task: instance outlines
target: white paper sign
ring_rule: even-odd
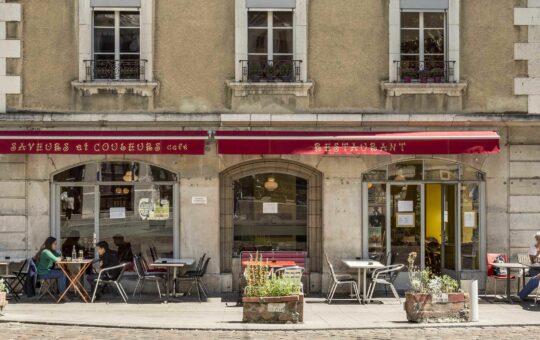
[[[192,204],[197,205],[207,205],[208,203],[208,198],[205,196],[196,196],[192,197]]]
[[[286,304],[284,303],[269,303],[268,306],[268,312],[281,313],[285,312],[286,308]]]
[[[464,223],[464,227],[469,228],[476,228],[476,212],[472,211],[474,212],[464,212],[464,219],[463,217]]]
[[[278,203],[263,203],[263,214],[277,214],[278,212]]]
[[[126,211],[125,207],[116,207],[114,208],[110,208],[110,219],[125,219],[126,217]]]
[[[413,201],[398,201],[398,212],[413,212]]]
[[[415,225],[415,215],[413,214],[397,214],[397,226],[400,227],[414,227]]]
[[[447,223],[449,222],[449,216],[448,211],[444,211],[444,222]]]

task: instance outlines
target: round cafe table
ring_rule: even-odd
[[[507,276],[506,274],[507,282],[506,291],[507,299],[509,303],[513,303],[511,293],[511,286],[512,270],[522,270],[528,267],[520,263],[493,263],[493,266],[499,268],[503,268],[507,269]]]

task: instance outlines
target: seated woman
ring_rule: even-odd
[[[61,260],[61,254],[57,250],[58,245],[57,240],[53,237],[48,237],[44,243],[40,248],[35,257],[35,261],[37,269],[38,279],[56,279],[58,283],[58,289],[61,294],[67,288],[67,278],[61,270],[57,269],[52,269],[55,263]]]

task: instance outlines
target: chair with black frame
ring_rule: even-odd
[[[208,265],[211,259],[212,258],[207,258],[198,273],[194,275],[190,278],[192,280],[192,284],[189,289],[186,295],[190,295],[193,286],[196,286],[198,295],[199,302],[202,302],[201,297],[201,290],[206,300],[207,297],[208,299],[208,290],[203,280],[202,280],[206,273]]]
[[[176,282],[178,281],[187,280],[191,280],[199,273],[202,268],[204,261],[206,257],[206,253],[204,253],[200,258],[194,270],[190,270],[177,277],[173,278],[173,292],[176,292]]]
[[[21,292],[22,292],[24,288],[24,284],[28,270],[29,261],[27,258],[20,267],[18,271],[13,271],[11,275],[15,275],[15,278],[13,286],[14,291],[17,292],[18,289],[20,293]]]
[[[101,285],[115,286],[118,292],[126,304],[127,303],[128,297],[126,292],[121,282],[123,278],[124,273],[128,264],[124,263],[117,266],[102,269],[99,273],[97,279],[94,280],[95,284],[94,292],[93,293],[91,303],[95,301],[97,291]],[[120,272],[117,277],[114,279],[105,274],[109,273],[109,272],[120,269]]]
[[[0,274],[0,280],[3,280],[4,284],[7,289],[8,296],[13,297],[15,301],[19,301],[19,297],[14,288],[14,286],[16,283],[16,279],[17,279],[16,275],[12,274]]]
[[[140,302],[144,285],[148,281],[155,281],[157,286],[158,292],[160,299],[162,296],[161,291],[160,282],[165,286],[165,279],[164,277],[165,273],[150,272],[146,270],[143,263],[143,259],[139,256],[134,256],[133,261],[134,259],[134,265],[138,276],[138,280],[135,288],[133,292],[133,296],[135,296],[139,288],[139,297],[138,302]]]
[[[37,295],[37,300],[40,301],[46,294],[52,297],[54,301],[58,301],[59,295],[57,294],[58,288],[57,279],[45,279],[37,275],[36,283],[40,286]],[[30,259],[29,262],[28,271],[37,272],[37,267],[33,259]]]

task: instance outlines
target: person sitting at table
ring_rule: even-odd
[[[524,288],[519,292],[519,296],[521,300],[525,300],[529,295],[533,291],[539,286],[540,280],[540,268],[536,267],[537,268],[531,267],[529,270],[529,274],[531,278]],[[540,255],[540,231],[535,234],[536,243],[529,248],[528,254],[532,263],[534,264],[538,262],[538,258]]]
[[[130,242],[126,242],[123,235],[114,235],[113,238],[114,243],[118,248],[117,252],[119,258],[122,263],[128,262],[128,263],[133,261],[133,254]]]
[[[35,261],[38,277],[40,279],[57,279],[59,293],[62,294],[67,286],[67,278],[61,270],[53,268],[56,263],[62,259],[61,254],[57,250],[58,246],[56,238],[52,237],[48,237],[35,255]]]
[[[96,244],[96,250],[100,258],[94,262],[100,262],[100,270],[120,265],[120,261],[117,253],[109,248],[109,244],[105,241],[101,241]],[[106,280],[115,280],[120,273],[120,268],[115,270],[108,271],[102,274],[101,279]],[[91,292],[93,292],[95,288],[95,284],[94,280],[96,280],[99,274],[91,274],[87,276],[87,280],[91,286]],[[100,298],[103,292],[103,285],[100,285],[96,293],[96,299]]]
[[[62,246],[62,256],[65,257],[71,257],[73,248],[74,246],[78,257],[78,255],[80,250],[81,250],[85,251],[84,247],[79,243],[80,241],[80,234],[78,230],[72,230],[69,235],[63,243]]]

